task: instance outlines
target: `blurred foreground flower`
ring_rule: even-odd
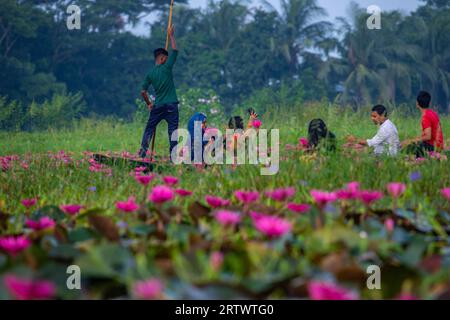
[[[21,201],[22,205],[23,205],[28,209],[35,205],[36,205],[37,201],[37,198],[32,198],[34,199],[25,199]]]
[[[245,191],[239,190],[234,192],[237,199],[241,202],[245,204],[248,204],[257,201],[259,198],[259,192],[255,191]]]
[[[155,177],[155,175],[154,174],[150,175],[141,175],[140,173],[136,173],[135,178],[137,182],[145,186],[147,186]]]
[[[181,197],[186,197],[192,195],[193,192],[188,190],[182,189],[178,189],[174,190],[176,194],[180,196]]]
[[[166,185],[171,186],[172,186],[178,183],[178,178],[171,176],[164,176],[163,179],[163,181]]]
[[[214,271],[218,271],[221,267],[223,263],[224,259],[224,257],[222,253],[218,251],[216,251],[212,253],[209,260],[211,266]]]
[[[133,212],[139,209],[139,205],[135,202],[135,198],[133,197],[129,197],[127,201],[121,202],[117,202],[116,204],[116,208],[124,212]]]
[[[292,226],[290,222],[284,219],[274,216],[270,216],[253,212],[252,213],[253,222],[256,229],[270,238],[277,238],[282,236],[291,231]]]
[[[151,194],[149,196],[149,200],[155,203],[160,204],[164,203],[165,202],[173,200],[175,195],[173,190],[170,187],[162,185],[158,185],[160,186],[155,186],[152,190]]]
[[[233,226],[239,223],[241,219],[241,217],[239,213],[225,210],[222,210],[217,212],[215,216],[218,222],[223,225],[228,226]]]
[[[382,198],[383,197],[383,193],[378,191],[373,191],[363,190],[365,191],[361,191],[359,195],[360,200],[367,206],[369,206],[374,202]]]
[[[310,206],[307,204],[306,204],[288,203],[287,208],[293,212],[298,213],[304,213],[310,210]]]
[[[41,217],[39,220],[35,221],[36,220],[27,219],[25,223],[26,227],[27,227],[36,231],[44,230],[49,229],[53,229],[56,224],[54,220],[48,217]]]
[[[450,188],[445,188],[441,190],[441,193],[443,196],[444,197],[449,201],[450,201]]]
[[[345,288],[336,285],[332,283],[323,282],[319,281],[313,281],[308,284],[308,288],[309,296],[312,300],[357,300],[358,296],[354,293]]]
[[[210,206],[213,208],[215,208],[227,206],[230,204],[230,201],[222,198],[208,195],[204,197],[206,198],[205,199],[209,206]]]
[[[163,289],[163,285],[160,280],[156,279],[153,278],[148,280],[136,282],[133,286],[133,293],[136,298],[141,299],[149,300],[161,298],[162,293]]]
[[[406,189],[406,185],[402,183],[394,182],[393,183],[389,183],[387,186],[387,189],[389,193],[393,198],[397,198],[401,196],[405,191]]]
[[[328,192],[317,190],[311,190],[310,193],[319,208],[323,208],[328,204],[336,201],[337,200],[337,196],[335,192]]]
[[[272,191],[267,191],[265,194],[267,197],[271,199],[276,201],[283,202],[292,197],[293,197],[296,191],[295,188],[291,187],[287,188],[282,188],[276,189]]]
[[[5,286],[8,290],[9,294],[15,299],[22,300],[41,300],[50,299],[54,297],[56,293],[56,286],[52,282],[44,280],[32,280],[19,278],[13,275],[8,275],[4,277],[4,282]]]
[[[83,207],[82,205],[72,204],[68,205],[61,205],[60,208],[64,213],[68,214],[73,216],[74,215],[78,214],[79,212]]]
[[[26,249],[31,245],[31,241],[25,236],[2,236],[4,237],[0,237],[0,249],[6,252],[12,256],[15,256]]]

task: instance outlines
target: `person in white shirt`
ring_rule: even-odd
[[[355,142],[361,145],[369,146],[373,148],[376,155],[380,155],[385,154],[392,156],[397,155],[400,147],[400,142],[397,129],[395,125],[388,119],[387,114],[387,109],[382,105],[377,105],[372,108],[371,119],[375,124],[380,126],[376,135],[372,139],[356,141],[356,138],[351,136],[346,140],[353,143]]]

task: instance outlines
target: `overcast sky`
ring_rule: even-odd
[[[386,10],[387,11],[397,9],[407,13],[416,9],[422,3],[418,0],[357,0],[356,2],[362,7],[367,7],[371,5],[376,5],[380,7],[382,11]],[[329,15],[328,19],[333,20],[337,17],[341,16],[343,17],[347,16],[347,10],[351,1],[353,0],[318,0],[318,4],[327,10]],[[189,5],[192,7],[205,7],[208,1],[206,0],[189,0]],[[146,35],[149,30],[142,25],[135,29],[134,31],[138,34]],[[279,0],[266,0],[276,8],[279,8]],[[259,1],[257,0],[250,0],[254,5],[258,5]]]
[[[370,5],[377,5],[383,10],[387,10],[400,9],[406,12],[412,11],[416,9],[420,3],[419,0],[358,0],[354,2],[356,2],[363,7],[367,7]],[[328,11],[330,18],[334,19],[335,17],[340,16],[345,16],[349,3],[353,0],[318,0],[318,4],[323,7]],[[208,0],[189,0],[190,6],[195,7],[204,7]],[[276,7],[278,8],[279,0],[267,0]],[[252,1],[253,4],[258,4],[257,0]]]

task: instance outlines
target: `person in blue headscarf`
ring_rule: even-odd
[[[194,160],[203,162],[203,154],[204,148],[208,142],[203,142],[203,136],[206,130],[206,124],[207,118],[205,114],[198,112],[193,115],[190,119],[188,123],[188,129],[190,136],[190,145],[191,161],[194,162]],[[201,156],[200,154],[195,157],[197,155],[195,154],[196,146],[199,153],[201,149]]]

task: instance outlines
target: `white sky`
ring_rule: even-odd
[[[383,11],[396,10],[400,10],[406,13],[410,12],[414,10],[423,3],[418,0],[353,0],[362,7],[367,7],[371,5],[378,5]],[[352,0],[318,0],[319,5],[327,10],[329,16],[328,19],[333,20],[337,17],[343,17],[347,16],[347,10],[349,5]],[[208,1],[206,0],[189,0],[189,5],[192,7],[205,7]],[[144,35],[148,34],[148,29],[142,24],[136,28],[133,32],[140,35]],[[279,0],[266,0],[276,8],[279,8]],[[257,6],[260,0],[249,0],[253,5]],[[152,20],[151,15],[147,20]]]

